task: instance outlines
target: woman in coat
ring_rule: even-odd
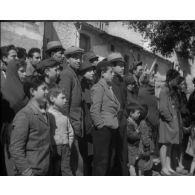
[[[8,149],[9,143],[10,125],[16,113],[27,104],[28,100],[28,99],[24,92],[23,87],[23,82],[25,78],[26,65],[25,61],[17,60],[13,60],[8,63],[8,65],[6,73],[7,76],[1,90],[2,95],[3,115],[2,120],[3,122],[1,136],[2,142],[5,147],[5,157],[7,172],[8,175],[13,175],[11,165],[10,166],[9,153]]]
[[[85,61],[81,66],[80,69],[80,73],[81,77],[80,82],[81,80],[82,98],[82,103],[83,119],[84,139],[85,144],[83,145],[85,146],[83,150],[84,158],[84,175],[90,176],[91,174],[92,176],[92,169],[93,151],[92,136],[91,134],[94,127],[90,114],[90,109],[92,102],[91,98],[90,93],[91,88],[94,82],[94,72],[95,66],[92,65],[89,61]]]
[[[160,151],[160,155],[162,167],[161,174],[164,175],[170,175],[175,174],[175,172],[171,167],[171,158],[172,148],[173,144],[177,144],[181,143],[181,118],[179,110],[179,103],[178,96],[176,92],[179,78],[180,77],[179,72],[173,69],[171,69],[167,72],[166,77],[166,84],[162,89],[160,93],[159,106],[160,117],[159,138],[159,143],[161,144]]]
[[[116,137],[119,125],[119,121],[118,120],[117,115],[120,109],[120,104],[113,92],[111,85],[112,80],[114,75],[111,64],[106,61],[101,61],[97,66],[97,73],[99,80],[92,88],[91,92],[92,104],[90,109],[92,120],[95,126],[95,130],[93,132],[94,155],[93,168],[93,175],[100,176],[109,175],[111,174],[111,170],[113,166],[114,160],[114,154],[116,151]]]

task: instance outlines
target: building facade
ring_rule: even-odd
[[[46,46],[47,42],[54,40],[60,40],[65,49],[71,46],[77,46],[82,48],[86,51],[94,51],[97,55],[101,57],[106,57],[110,53],[114,51],[119,52],[123,55],[126,62],[130,69],[135,61],[142,61],[144,65],[150,67],[156,57],[159,69],[159,73],[165,80],[165,75],[168,69],[169,69],[173,66],[173,62],[162,57],[163,56],[156,55],[144,48],[144,40],[141,35],[135,32],[128,29],[124,26],[122,22],[92,22],[66,21],[44,22],[31,22],[1,22],[1,45],[13,44],[19,47],[24,47],[28,51],[31,47],[35,47],[42,48],[43,52]],[[185,59],[179,58],[180,64],[181,64],[190,85],[191,80],[195,75],[195,68],[194,61],[189,61]]]

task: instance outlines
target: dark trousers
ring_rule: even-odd
[[[83,176],[84,174],[84,168],[83,161],[85,153],[84,151],[85,149],[85,143],[83,139],[83,138],[76,137],[71,149],[71,167],[73,174],[73,175],[78,176]]]
[[[117,150],[116,155],[115,164],[117,168],[117,171],[115,167],[113,174],[114,175],[128,176],[128,166],[127,168],[128,160],[128,151],[127,140],[126,123],[126,118],[124,117],[120,120],[119,129],[117,132],[118,133],[117,137],[117,141],[116,146],[117,144]]]
[[[51,175],[60,176],[71,176],[73,175],[71,170],[70,163],[70,154],[71,156],[70,148],[68,144],[64,145],[57,145],[56,148],[55,155],[53,156],[52,163],[52,169],[53,174]]]
[[[116,145],[117,133],[118,129],[116,130],[106,127],[104,127],[100,129],[95,129],[92,134],[93,134],[94,153],[93,166],[93,175],[96,176],[100,176],[111,175],[111,171],[113,168],[114,164],[114,160],[116,153]]]

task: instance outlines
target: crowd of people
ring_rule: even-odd
[[[64,49],[59,41],[52,41],[47,43],[47,49],[44,55],[46,59],[42,59],[40,48],[31,48],[27,53],[25,49],[10,45],[1,47],[1,53],[0,57],[1,63],[1,137],[0,144],[1,156],[0,175],[47,176],[128,176],[161,175],[165,176],[180,175],[194,175],[195,169],[195,89],[187,99],[185,78],[175,69],[169,69],[166,74],[166,82],[161,86],[160,93],[155,93],[156,87],[157,60],[152,64],[150,70],[146,68],[142,62],[137,62],[129,69],[122,55],[117,52],[110,53],[107,57],[100,61],[99,57],[92,51],[86,52],[82,49],[74,46]],[[184,163],[186,152],[190,160],[190,167],[186,168]],[[195,77],[193,81],[195,87]]]

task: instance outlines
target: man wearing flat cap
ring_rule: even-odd
[[[125,112],[126,94],[127,94],[125,85],[123,80],[124,74],[124,70],[125,62],[123,57],[120,53],[116,52],[114,52],[109,55],[108,54],[107,60],[112,64],[113,68],[113,70],[115,74],[112,81],[112,85],[113,91],[115,95],[120,103],[120,110],[118,114],[119,126],[119,132],[117,147],[118,145],[117,155],[118,159],[116,163],[116,167],[120,168],[113,174],[120,175],[124,175],[122,176],[128,175],[127,160],[127,148],[126,129],[126,120],[124,112]]]
[[[60,70],[60,62],[57,61],[52,58],[48,58],[50,59],[46,59],[37,64],[37,68],[36,71],[41,75],[43,75],[48,86],[48,88],[51,88],[57,85],[56,83],[59,76]]]
[[[84,62],[87,61],[91,63],[93,65],[91,66],[96,66],[98,62],[99,57],[97,56],[96,55],[93,51],[90,51],[86,53],[83,55],[83,60]]]
[[[64,54],[65,49],[63,47],[60,41],[51,41],[47,43],[47,47],[46,52],[45,52],[49,59],[50,58],[54,58],[54,59],[62,64],[61,66],[64,68],[65,65],[63,64],[64,62],[65,57]]]
[[[81,144],[83,135],[82,122],[82,111],[81,106],[82,96],[82,92],[80,82],[78,78],[78,71],[80,67],[81,63],[82,55],[84,52],[84,50],[80,48],[73,46],[64,51],[67,59],[67,66],[60,74],[59,85],[60,87],[65,89],[67,103],[66,101],[64,112],[69,118],[75,134],[75,141],[73,146],[72,147],[72,151],[71,158],[73,174],[76,175],[83,175],[83,160],[80,152],[78,151],[82,151]]]
[[[139,62],[134,63],[133,67],[130,71],[134,78],[136,82],[136,90],[137,94],[140,86],[140,82],[139,81],[141,74],[142,76],[143,70],[143,65],[142,61],[137,61]]]

